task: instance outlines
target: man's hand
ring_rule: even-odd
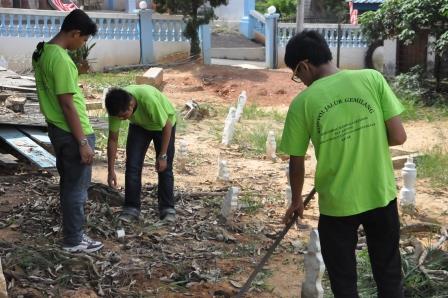
[[[87,144],[81,145],[79,146],[79,150],[81,158],[81,163],[84,164],[91,165],[93,161],[94,153],[89,143],[85,143]]]
[[[303,218],[304,206],[304,204],[302,199],[301,197],[297,200],[293,200],[292,204],[290,206],[287,210],[284,216],[283,221],[284,224],[288,224],[293,218],[295,213],[297,212],[300,218]]]
[[[159,159],[157,159],[155,167],[157,172],[160,173],[164,172],[167,168],[167,160]]]
[[[113,188],[116,189],[117,187],[117,180],[116,176],[115,171],[109,171],[108,176],[108,185]]]

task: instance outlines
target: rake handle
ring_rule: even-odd
[[[241,289],[236,296],[236,298],[242,298],[249,289],[251,284],[257,275],[261,270],[264,266],[266,262],[275,250],[275,249],[287,233],[292,226],[298,219],[298,213],[295,213],[293,218],[283,229],[277,238],[274,242],[270,247],[267,252],[258,264],[244,285]],[[314,187],[306,197],[304,203],[304,207],[306,207],[316,192]]]

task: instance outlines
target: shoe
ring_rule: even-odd
[[[176,221],[176,217],[175,214],[169,213],[162,219],[163,222],[168,223],[174,223]]]
[[[104,246],[101,242],[93,240],[85,234],[83,234],[81,242],[77,245],[71,246],[63,245],[63,250],[70,252],[87,252],[89,253],[94,252],[99,250]]]
[[[119,215],[118,219],[124,222],[129,223],[130,223],[138,221],[139,217],[136,216],[132,214],[128,213],[124,211]]]

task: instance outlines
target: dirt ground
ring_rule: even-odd
[[[274,162],[259,154],[248,153],[242,144],[234,144],[228,147],[221,146],[219,136],[222,131],[227,108],[235,104],[239,93],[244,89],[248,95],[248,105],[255,104],[266,112],[275,111],[285,114],[291,99],[305,87],[292,82],[288,70],[250,70],[221,66],[204,66],[197,64],[189,64],[165,70],[163,91],[180,110],[188,100],[193,99],[201,105],[210,106],[216,113],[200,121],[186,121],[185,127],[177,132],[177,144],[184,139],[188,145],[189,159],[186,172],[182,172],[175,164],[175,188],[184,193],[222,192],[216,197],[184,198],[178,207],[179,216],[176,225],[172,227],[158,226],[158,219],[153,209],[155,202],[148,194],[157,180],[153,169],[154,151],[149,151],[142,176],[147,197],[142,203],[152,205],[144,215],[143,229],[152,228],[151,232],[138,233],[139,226],[125,226],[126,235],[125,242],[142,243],[141,237],[147,240],[166,236],[172,243],[160,241],[168,251],[188,255],[198,247],[214,247],[215,255],[197,266],[190,260],[190,267],[208,268],[209,275],[214,270],[220,270],[219,278],[194,280],[190,276],[191,282],[178,286],[171,280],[174,272],[180,272],[179,267],[170,267],[146,256],[156,263],[149,275],[146,271],[129,271],[132,280],[122,296],[161,297],[229,297],[235,294],[248,277],[257,261],[263,256],[276,234],[283,226],[280,221],[285,209],[285,189],[287,182],[285,172],[286,160],[278,159]],[[300,297],[300,285],[303,279],[303,255],[311,228],[317,227],[318,210],[316,198],[305,212],[304,226],[300,229],[294,227],[287,235],[274,255],[268,262],[261,278],[247,297]],[[50,202],[57,199],[57,180],[46,175],[25,170],[15,170],[25,175],[10,177],[3,171],[0,177],[0,218],[5,218],[18,209],[29,211],[33,207],[21,207],[33,197],[45,198]],[[448,225],[448,187],[434,189],[428,180],[419,179],[417,183],[417,214],[402,215],[402,222],[409,224],[421,221]],[[445,146],[448,135],[448,121],[432,122],[418,121],[405,123],[409,139],[400,149],[415,152],[423,152],[437,145]],[[15,223],[0,230],[1,240],[19,245],[25,243],[30,246],[43,245],[49,241],[55,245],[60,234],[46,231],[40,232],[39,241],[32,234],[36,230],[24,227],[36,227],[40,222],[32,223]],[[246,204],[235,216],[232,222],[222,223],[218,215],[221,201],[226,189],[231,186],[239,186]],[[94,238],[104,240],[105,248],[98,254],[105,259],[111,251],[120,254],[124,260],[131,262],[134,257],[126,252],[135,251],[137,247],[129,247],[112,235],[106,237],[93,227],[89,227],[90,235]],[[264,124],[280,135],[282,123],[267,117],[256,119],[246,119],[245,115],[237,125],[241,131]],[[52,291],[47,288],[17,283],[10,288],[11,296],[39,297]],[[107,167],[105,150],[98,148],[93,171],[93,182],[106,183]],[[100,293],[96,284],[89,286],[63,288],[60,295],[66,297],[97,297]],[[218,159],[228,159],[231,180],[226,182],[216,181]],[[306,163],[305,193],[312,189],[315,161],[310,150]],[[215,231],[215,235],[186,237],[190,226],[200,225],[201,221],[208,224],[201,233]],[[120,151],[116,168],[119,186],[124,187],[124,152]],[[40,223],[55,226],[59,221],[56,213]],[[218,229],[230,241],[218,241]],[[402,184],[400,171],[396,170],[398,188]],[[122,295],[105,292],[105,297],[119,297]],[[34,217],[24,220],[33,222]],[[119,211],[118,206],[111,211]]]

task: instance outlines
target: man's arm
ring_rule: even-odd
[[[407,137],[406,133],[403,126],[400,116],[395,116],[386,121],[385,122],[387,133],[388,142],[389,146],[392,146],[401,145],[406,141]]]
[[[108,164],[108,185],[114,188],[118,187],[117,186],[117,180],[114,168],[115,168],[115,163],[116,155],[118,144],[119,132],[115,132],[109,131],[108,142],[107,150]]]
[[[299,216],[303,218],[303,214],[304,208],[303,201],[301,196],[304,182],[305,169],[304,160],[304,156],[290,156],[289,169],[290,182],[291,186],[292,196],[292,200],[291,204],[287,210],[284,217],[283,221],[286,223],[290,222],[293,217],[295,212],[298,212]]]
[[[161,150],[158,157],[157,156],[156,167],[157,172],[162,172],[166,170],[167,166],[167,160],[162,160],[158,158],[161,156],[167,154],[167,152],[169,144],[171,137],[171,133],[173,125],[172,124],[169,119],[167,120],[165,125],[162,130],[162,139]]]
[[[57,96],[60,105],[71,132],[77,141],[79,145],[79,149],[81,158],[81,163],[88,164],[92,164],[93,160],[94,153],[88,142],[85,142],[86,138],[82,130],[82,129],[78,113],[73,103],[73,94],[68,93],[66,94],[62,94]]]

